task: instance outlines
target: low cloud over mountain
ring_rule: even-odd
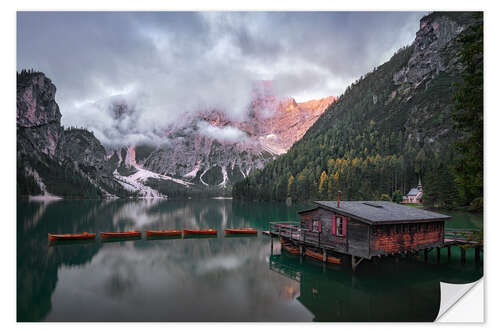
[[[158,139],[164,128],[194,112],[210,109],[223,110],[234,122],[247,119],[255,81],[272,80],[273,92],[278,97],[293,97],[300,101],[323,97],[340,95],[348,84],[389,57],[397,49],[413,40],[422,13],[381,13],[277,12],[222,13],[214,12],[153,13],[71,12],[19,12],[17,19],[17,69],[34,68],[47,74],[58,87],[58,102],[61,108],[63,125],[84,126],[92,130],[104,144],[116,144],[117,140],[128,143]],[[113,99],[125,99],[129,108],[133,106],[134,112],[117,118],[110,110],[114,106]],[[226,129],[223,133],[211,132],[215,135],[235,137],[236,133]]]

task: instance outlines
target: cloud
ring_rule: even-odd
[[[208,137],[219,140],[219,141],[240,142],[246,140],[248,136],[244,132],[237,128],[232,126],[218,127],[212,125],[205,121],[200,121],[197,125],[199,130],[199,134]]]
[[[255,82],[270,80],[276,93],[283,97],[294,96],[298,101],[341,94],[350,83],[388,59],[396,50],[412,41],[419,26],[418,20],[426,13],[407,12],[154,12],[17,12],[17,69],[32,68],[45,72],[58,88],[56,99],[61,107],[63,125],[84,126],[93,130],[103,143],[128,142],[161,137],[164,128],[183,119],[200,110],[215,109],[224,110],[231,120],[243,120],[247,114]],[[110,101],[119,95],[133,105],[134,113],[120,118],[113,117],[108,111]]]

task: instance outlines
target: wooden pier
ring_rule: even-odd
[[[312,231],[301,228],[299,222],[269,222],[270,228],[269,235],[286,239],[298,245],[309,246],[335,251],[336,250],[341,250],[346,248],[347,242],[341,243],[329,241],[321,238],[321,233],[317,231]]]
[[[480,253],[483,252],[483,244],[480,240],[475,237],[479,231],[472,229],[455,229],[449,228],[445,230],[444,245],[440,248],[436,248],[438,261],[440,260],[440,249],[443,248],[447,248],[448,259],[452,258],[451,257],[451,246],[459,246],[461,250],[461,262],[464,263],[466,262],[466,249],[474,249],[475,255],[475,261],[477,264],[480,260]]]

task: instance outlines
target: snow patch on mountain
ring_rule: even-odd
[[[201,164],[201,160],[198,160],[196,164],[194,169],[188,173],[183,176],[185,178],[192,178],[196,177],[197,174],[200,168]]]
[[[206,183],[203,179],[203,177],[205,174],[209,169],[206,169],[200,176],[200,181],[203,185],[208,186],[210,185]]]
[[[46,190],[46,186],[44,183],[36,170],[28,169],[26,171],[29,176],[30,174],[34,178],[42,193],[41,195],[31,196],[29,196],[29,200],[32,201],[50,201],[63,199],[61,197],[53,195]]]
[[[224,167],[223,165],[222,169],[223,181],[217,186],[222,187],[224,187],[228,182],[228,178],[229,180],[227,172],[225,165]]]
[[[119,181],[126,190],[132,191],[139,191],[139,196],[146,198],[166,198],[167,196],[161,194],[157,191],[150,187],[144,184],[150,178],[165,180],[174,182],[182,185],[188,187],[195,184],[182,180],[168,176],[159,174],[142,168],[134,163],[137,170],[138,171],[129,176],[121,176],[116,169],[113,174],[115,178]]]

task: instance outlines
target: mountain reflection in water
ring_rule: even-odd
[[[106,201],[80,200],[45,203],[18,201],[17,248],[17,316],[19,321],[312,321],[369,321],[387,320],[432,321],[439,311],[439,281],[465,283],[477,280],[482,274],[482,266],[475,266],[471,259],[464,267],[460,266],[458,256],[450,263],[435,264],[431,255],[428,265],[416,259],[396,265],[391,262],[361,265],[358,273],[354,275],[345,267],[327,266],[305,259],[301,264],[299,258],[279,254],[279,244],[275,240],[273,252],[268,236],[226,238],[223,232],[224,227],[267,229],[267,221],[297,220],[296,208],[280,204],[248,203],[229,200],[176,201],[172,200],[120,200]],[[48,246],[47,233],[91,232],[183,228],[213,228],[219,231],[217,238],[185,239],[163,239],[102,243],[99,239],[93,242]]]

